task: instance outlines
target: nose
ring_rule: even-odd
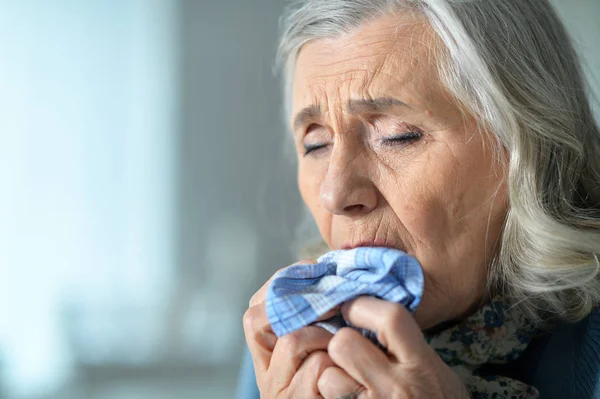
[[[321,185],[320,196],[322,204],[326,210],[333,214],[348,216],[357,216],[368,213],[374,209],[377,205],[378,197],[378,191],[368,172],[368,163],[365,157],[361,154],[352,154],[343,151],[343,149],[334,147],[329,162],[327,174]]]

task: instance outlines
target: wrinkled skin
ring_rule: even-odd
[[[264,398],[336,398],[354,392],[361,398],[467,398],[468,394],[460,380],[425,343],[421,331],[444,322],[461,318],[477,307],[485,296],[488,269],[499,239],[507,209],[507,200],[505,160],[494,158],[493,141],[468,113],[462,111],[441,84],[436,67],[436,41],[430,29],[420,22],[397,15],[378,19],[338,38],[316,40],[304,46],[298,57],[294,79],[292,124],[299,162],[298,183],[302,197],[314,217],[323,238],[332,250],[367,245],[395,247],[415,256],[422,265],[426,276],[424,297],[414,317],[401,306],[370,298],[360,298],[342,307],[343,315],[352,323],[377,332],[379,340],[389,349],[386,355],[352,329],[343,329],[334,336],[316,327],[308,327],[278,340],[270,330],[264,307],[264,287],[254,297],[244,319],[246,337],[253,356],[259,388]]]

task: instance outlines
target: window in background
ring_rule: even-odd
[[[28,0],[0,1],[0,155],[0,369],[0,397],[19,397],[48,394],[64,384],[80,364],[140,364],[152,362],[159,356],[165,308],[172,287],[174,255],[173,207],[175,188],[173,153],[175,147],[177,87],[174,14],[175,2],[169,0],[43,1]]]

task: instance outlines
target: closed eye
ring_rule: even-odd
[[[423,133],[419,132],[410,132],[399,135],[388,137],[382,139],[382,144],[390,146],[405,144],[409,144],[413,142],[417,141],[423,137]]]
[[[325,143],[316,143],[314,144],[305,144],[304,147],[305,153],[304,151],[304,156],[309,155],[307,154],[313,153],[320,150],[324,148],[329,144]]]

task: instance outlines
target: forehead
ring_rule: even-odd
[[[424,21],[395,14],[374,20],[353,31],[332,39],[320,39],[307,43],[300,52],[296,64],[293,85],[292,114],[305,107],[316,105],[327,108],[336,103],[343,102],[355,98],[372,98],[398,95],[411,96],[418,92],[422,95],[437,84],[434,55],[435,41],[430,29]]]

